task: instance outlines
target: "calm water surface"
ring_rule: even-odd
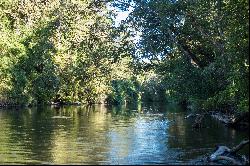
[[[244,139],[249,138],[247,131],[238,131],[224,127],[222,124],[209,118],[204,122],[207,127],[199,130],[191,129],[192,119],[187,120],[183,118],[188,114],[179,107],[167,105],[163,106],[148,104],[135,106],[109,107],[103,105],[99,105],[90,107],[70,106],[57,108],[55,107],[49,107],[15,110],[0,110],[0,164],[104,164],[199,164],[201,159],[205,156],[211,153],[216,145],[225,145],[230,147],[234,146]],[[249,156],[249,145],[239,152]]]

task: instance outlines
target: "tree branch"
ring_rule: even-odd
[[[245,145],[249,144],[249,140],[243,140],[242,142],[235,147],[230,150],[229,152],[231,153],[235,153],[242,149]]]

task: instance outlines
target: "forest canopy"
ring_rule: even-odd
[[[133,27],[141,33],[141,39],[137,46],[141,52],[137,58],[147,58],[151,60],[151,65],[155,69],[156,73],[160,76],[166,90],[167,99],[185,103],[193,109],[217,110],[236,110],[247,111],[249,107],[249,8],[249,2],[246,0],[239,0],[235,1],[227,0],[198,1],[184,0],[173,1],[171,0],[167,1],[157,0],[147,1],[135,0],[130,2],[133,7],[133,11],[127,20],[127,24]],[[118,6],[123,2],[119,1]],[[123,10],[128,10],[124,7]]]
[[[239,0],[235,1],[227,0],[198,1],[194,0],[114,0],[86,0],[82,1],[70,0],[37,0],[33,1],[17,0],[1,0],[0,6],[0,104],[5,105],[32,105],[56,102],[71,103],[75,102],[88,103],[103,103],[116,104],[131,103],[141,101],[163,101],[183,103],[196,110],[229,110],[248,111],[249,103],[249,2],[245,0]],[[110,5],[124,11],[133,8],[127,19],[115,27],[115,13],[111,10]],[[134,41],[136,34],[140,34],[139,42]]]

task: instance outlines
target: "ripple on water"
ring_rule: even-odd
[[[92,109],[87,109],[83,108],[79,110],[75,107],[54,109],[50,108],[44,110],[35,109],[28,112],[25,110],[16,112],[0,111],[0,164],[6,163],[33,164],[99,164],[165,164],[184,165],[199,162],[199,159],[210,153],[217,143],[221,143],[231,146],[237,144],[244,138],[248,137],[246,133],[242,133],[230,130],[219,124],[213,125],[212,120],[205,123],[210,127],[203,130],[197,131],[190,130],[191,123],[184,119],[186,113],[181,111],[174,111],[168,112],[168,108],[161,108],[150,106],[143,107],[144,112],[137,111],[133,108],[132,111],[119,108],[115,111],[110,108],[103,108],[95,107]]]

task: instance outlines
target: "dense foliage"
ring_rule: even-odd
[[[110,84],[114,72],[119,61],[124,57],[129,57],[131,54],[132,43],[129,33],[119,28],[113,26],[114,24],[112,13],[108,10],[106,2],[98,2],[90,0],[83,1],[41,0],[32,1],[16,0],[5,0],[0,2],[0,39],[0,47],[1,53],[0,58],[1,62],[0,67],[0,102],[11,104],[29,104],[46,103],[51,101],[68,102],[74,102],[78,101],[86,103],[100,102],[110,90]]]
[[[126,4],[129,3],[134,9],[126,23],[136,28],[136,30],[141,32],[141,39],[138,47],[140,50],[139,59],[144,58],[150,59],[156,70],[162,77],[166,88],[168,97],[178,102],[183,102],[192,106],[192,108],[205,109],[209,109],[238,110],[247,111],[249,107],[249,29],[249,2],[246,0],[236,0],[238,1],[224,0],[201,1],[181,0],[176,1],[168,0],[164,1],[160,0],[151,0],[147,1],[136,0],[132,1],[125,1],[117,3],[120,7],[122,3]]]
[[[106,102],[113,104],[133,103],[139,101],[162,101],[171,100],[182,103],[186,103],[195,109],[216,110],[248,110],[249,100],[249,2],[245,0],[232,1],[228,0],[195,1],[187,0],[151,0],[147,1],[137,0],[102,1],[88,0],[83,1],[65,0],[37,0],[33,1],[15,0],[1,0],[0,5],[0,99],[0,103],[13,104],[35,104],[53,102],[74,102],[93,103]],[[117,7],[122,10],[133,9],[127,20],[117,27],[114,23],[115,13],[111,10],[110,5]],[[138,44],[133,41],[136,33],[141,34]]]

